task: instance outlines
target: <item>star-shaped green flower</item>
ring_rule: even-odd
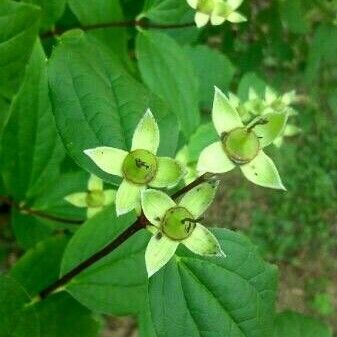
[[[116,197],[116,209],[117,215],[121,215],[135,209],[140,211],[140,193],[149,186],[157,188],[173,188],[180,180],[184,174],[184,170],[180,163],[173,159],[168,157],[156,157],[160,139],[158,126],[150,110],[147,110],[144,116],[139,122],[133,135],[131,151],[129,152],[117,148],[107,147],[99,147],[83,151],[90,157],[100,169],[110,174],[119,176],[124,179],[118,189]]]
[[[116,190],[104,190],[103,185],[103,181],[94,175],[91,175],[88,182],[88,187],[86,192],[80,192],[71,194],[65,197],[65,200],[75,206],[81,208],[87,208],[87,219],[93,216],[99,212],[106,206],[113,203],[115,200],[116,194]]]
[[[153,235],[148,244],[145,255],[146,266],[149,278],[166,264],[173,256],[179,244],[183,244],[194,253],[205,256],[225,256],[216,237],[210,231],[200,224],[200,217],[206,210],[213,200],[219,182],[206,182],[195,187],[185,194],[178,203],[174,202],[170,197],[161,191],[150,189],[142,192],[141,202],[143,211],[147,219],[153,226],[149,227]]]
[[[238,23],[246,21],[246,19],[243,15],[236,11],[238,7],[242,4],[243,0],[226,0],[228,1],[220,0],[187,0],[188,4],[194,9],[196,10],[195,19],[196,24],[198,28],[205,26],[210,20],[212,25],[220,25],[226,21],[229,21],[233,23]]]
[[[224,173],[230,171],[238,165],[246,178],[257,185],[277,189],[285,189],[278,172],[272,160],[264,153],[263,149],[272,143],[284,129],[287,119],[287,114],[281,113],[267,113],[261,116],[254,118],[248,125],[244,125],[237,109],[223,93],[216,87],[213,105],[212,115],[213,123],[217,132],[221,140],[210,145],[203,150],[200,155],[197,166],[197,170],[201,173],[209,172],[212,173]]]

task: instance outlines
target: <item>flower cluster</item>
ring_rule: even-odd
[[[84,151],[100,169],[110,174],[119,176],[123,179],[115,196],[116,210],[118,216],[133,210],[142,211],[148,222],[148,229],[153,235],[147,247],[145,257],[149,278],[172,258],[179,244],[183,245],[196,254],[221,258],[225,256],[216,237],[201,224],[201,216],[214,199],[219,181],[206,180],[189,190],[178,200],[174,200],[168,195],[158,189],[175,187],[186,175],[189,181],[198,175],[209,173],[217,174],[229,171],[235,167],[239,167],[247,179],[261,186],[280,189],[284,188],[276,168],[271,159],[264,153],[263,149],[274,141],[284,129],[287,119],[287,114],[283,112],[267,112],[254,118],[246,123],[240,115],[235,104],[217,88],[214,99],[212,115],[214,126],[219,136],[219,141],[206,147],[200,154],[196,170],[187,170],[184,164],[185,154],[185,148],[181,149],[176,159],[156,156],[159,144],[159,129],[155,119],[149,109],[137,126],[134,133],[130,152],[120,149],[108,147],[98,147]],[[77,205],[85,203],[74,202],[76,198],[90,199],[82,193],[78,193],[67,197],[67,200]],[[111,193],[100,188],[101,193]],[[88,187],[89,195],[94,188]],[[90,207],[87,201],[86,207]],[[99,206],[104,205],[100,201]]]
[[[242,4],[243,0],[187,0],[187,2],[192,8],[196,10],[195,19],[196,26],[200,28],[204,26],[210,21],[212,25],[220,25],[226,21],[234,23],[238,23],[246,21],[246,19],[241,13],[237,12],[238,7]]]
[[[102,210],[106,206],[112,204],[115,200],[116,194],[116,190],[104,190],[103,181],[95,175],[91,175],[89,179],[87,187],[87,191],[83,192],[79,192],[71,194],[65,197],[65,200],[71,204],[76,207],[83,208],[87,208],[87,218],[91,217]]]
[[[263,115],[272,112],[276,112],[286,114],[290,118],[298,114],[296,110],[291,106],[297,99],[295,91],[291,91],[279,96],[278,96],[274,90],[269,87],[266,87],[264,94],[261,98],[253,88],[250,88],[248,98],[246,102],[241,103],[238,97],[231,93],[229,99],[232,105],[238,110],[241,117],[244,121],[248,121],[254,117]],[[299,134],[301,131],[295,124],[287,124],[283,131],[273,142],[278,148],[283,142],[283,137],[290,137]]]

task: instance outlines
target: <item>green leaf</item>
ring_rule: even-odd
[[[18,201],[29,200],[40,194],[48,183],[56,179],[59,174],[59,165],[64,157],[64,151],[56,130],[49,100],[48,93],[48,86],[46,68],[46,59],[40,44],[36,43],[33,53],[27,68],[25,78],[19,91],[12,103],[10,109],[10,116],[3,133],[1,155],[2,170],[5,185],[11,196]]]
[[[195,12],[187,3],[187,1],[175,0],[147,0],[145,2],[143,11],[141,16],[145,17],[151,21],[151,22],[163,24],[173,24],[193,23],[192,27],[184,27],[184,29],[179,28],[175,29],[174,28],[163,30],[161,31],[167,34],[174,38],[181,43],[190,43],[197,39],[199,32],[197,28],[194,23],[194,18]]]
[[[10,99],[16,92],[20,84],[24,74],[26,64],[32,51],[34,43],[36,39],[38,31],[40,11],[37,7],[14,1],[2,0],[0,3],[0,67],[0,94]]]
[[[152,317],[158,337],[167,336],[180,337],[184,336],[195,337],[212,335],[216,336],[237,337],[269,337],[271,333],[273,318],[277,276],[276,269],[262,260],[253,245],[242,236],[229,230],[215,230],[214,233],[220,241],[223,250],[227,254],[227,258],[202,258],[183,250],[177,252],[179,256],[172,260],[169,264],[150,279],[149,292]]]
[[[141,231],[130,238],[121,246],[112,253],[100,260],[76,277],[66,286],[66,290],[80,302],[96,312],[108,313],[118,315],[135,314],[141,309],[145,302],[147,291],[147,276],[145,267],[144,254],[146,245],[150,235],[145,231]],[[61,271],[63,275],[99,250],[104,247],[114,239],[135,220],[133,214],[116,218],[115,205],[112,205],[83,224],[71,240],[65,251]]]
[[[113,22],[119,22],[124,20],[122,10],[118,1],[108,0],[69,0],[68,3],[72,11],[83,26],[90,25],[103,24]],[[127,33],[125,28],[111,27],[113,28],[108,28],[96,29],[86,34],[108,47],[114,55],[119,55],[125,62],[128,58],[127,51]]]
[[[146,109],[150,107],[159,125],[160,133],[160,142],[159,155],[174,155],[179,131],[176,127],[176,119],[157,98],[149,94],[147,90],[130,76],[111,55],[105,53],[96,45],[90,43],[82,32],[77,30],[65,34],[60,40],[60,44],[55,48],[49,64],[49,77],[54,114],[62,138],[69,153],[79,165],[105,180],[116,183],[116,178],[101,171],[83,151],[87,149],[99,146],[109,146],[129,150],[131,146],[132,136],[136,126]]]
[[[320,69],[322,65],[325,62],[336,64],[337,44],[337,27],[327,24],[323,24],[318,26],[316,30],[312,41],[310,47],[307,64],[305,72],[305,78],[308,86],[309,85],[316,80]]]
[[[31,306],[26,306],[31,300],[25,291],[17,281],[8,277],[0,276],[0,337],[40,337],[40,332],[38,318],[35,309]]]
[[[189,46],[185,48],[188,55],[191,60],[198,75],[200,84],[199,89],[199,96],[203,107],[211,108],[214,95],[214,86],[216,86],[223,91],[228,91],[230,85],[234,75],[235,69],[231,61],[227,57],[227,56],[214,49],[201,45],[193,47]]]
[[[100,323],[95,319],[90,311],[74,300],[71,296],[64,292],[61,292],[51,296],[36,304],[36,310],[40,318],[41,332],[41,337],[93,337],[97,336],[100,328]]]
[[[285,25],[292,33],[299,34],[305,34],[308,32],[309,28],[308,22],[306,18],[306,14],[304,8],[305,3],[301,0],[279,0],[279,8],[281,19]]]
[[[265,92],[267,86],[264,80],[260,78],[257,74],[253,73],[249,72],[251,73],[247,73],[242,77],[238,87],[238,95],[240,99],[244,102],[248,100],[250,88],[255,90],[255,91],[259,96],[260,98],[264,98]]]
[[[275,324],[274,337],[332,337],[332,332],[330,328],[323,322],[306,316],[302,314],[289,311],[281,313],[276,316]]]
[[[188,138],[194,131],[200,123],[200,116],[198,108],[198,81],[188,58],[184,50],[171,38],[163,33],[153,32],[143,32],[138,35],[136,43],[136,51],[139,64],[139,68],[144,81],[153,92],[164,99],[168,104],[171,110],[177,117],[185,137]]]
[[[52,182],[46,190],[46,192],[34,199],[33,208],[40,211],[57,216],[77,220],[86,219],[86,209],[75,207],[65,200],[65,197],[74,193],[87,191],[89,176],[88,172],[82,171],[67,172],[60,175],[56,182]]]
[[[1,136],[4,127],[8,119],[9,114],[10,102],[10,101],[0,96],[0,134]]]
[[[40,241],[45,239],[50,236],[53,231],[52,225],[44,219],[37,218],[33,216],[21,213],[17,209],[13,208],[11,214],[11,225],[16,239],[19,245],[20,246],[25,249],[28,249],[34,246]]]
[[[62,15],[65,9],[66,1],[67,0],[23,0],[23,3],[24,2],[38,6],[41,8],[41,20],[40,24],[41,30],[46,30],[55,24],[55,23]]]
[[[33,248],[26,252],[14,266],[10,272],[10,276],[14,278],[24,286],[26,290],[32,297],[38,294],[42,290],[58,279],[61,261],[64,250],[68,242],[68,238],[61,236],[48,239],[39,243]]]
[[[193,135],[190,138],[189,142],[187,146],[188,150],[189,162],[197,162],[201,152],[209,145],[219,140],[219,136],[217,134],[215,130],[212,122],[211,122],[200,125]]]

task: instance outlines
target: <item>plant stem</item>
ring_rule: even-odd
[[[139,231],[146,228],[148,221],[142,213],[139,218],[129,227],[110,243],[88,258],[80,263],[80,264],[71,270],[49,286],[41,291],[39,295],[41,299],[45,298],[61,287],[62,287],[83,271],[91,266],[98,261],[106,256],[112,252],[121,245],[132,236]],[[179,197],[193,188],[208,180],[210,178],[214,176],[207,173],[199,177],[195,180],[172,195],[172,198],[175,199]]]
[[[108,28],[129,27],[138,27],[146,29],[172,29],[192,27],[196,24],[193,22],[183,23],[171,24],[167,24],[153,23],[148,21],[142,20],[130,20],[126,21],[118,21],[105,23],[101,23],[89,25],[82,26],[78,27],[84,31],[88,31],[92,30]],[[47,38],[63,34],[63,33],[68,30],[64,29],[55,29],[41,34],[41,38]]]
[[[84,221],[85,220],[66,219],[68,218],[59,217],[54,215],[48,214],[42,211],[32,209],[24,205],[21,205],[17,202],[16,201],[4,196],[0,196],[0,202],[11,207],[15,207],[17,210],[23,214],[32,215],[45,219],[57,222],[71,224],[79,225],[83,223]]]

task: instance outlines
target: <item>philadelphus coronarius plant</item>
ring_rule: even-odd
[[[261,116],[255,118],[245,126],[236,107],[218,88],[215,88],[215,93],[212,112],[212,117],[213,123],[217,132],[221,140],[210,145],[203,150],[200,155],[197,166],[197,170],[201,173],[209,172],[214,173],[224,173],[230,171],[238,165],[246,178],[257,185],[277,189],[286,189],[283,185],[276,167],[271,159],[264,153],[263,149],[274,141],[284,129],[287,119],[287,114],[274,112],[267,113]]]
[[[204,27],[210,20],[212,25],[219,25],[227,21],[234,23],[238,23],[246,21],[246,19],[243,15],[236,11],[238,7],[242,4],[243,0],[226,0],[228,1],[220,0],[187,0],[188,4],[194,9],[196,10],[195,18],[195,22],[198,27]]]
[[[65,200],[75,206],[81,208],[87,208],[87,219],[93,216],[104,208],[104,206],[111,204],[115,201],[116,194],[116,190],[104,190],[103,185],[103,181],[99,178],[92,174],[88,180],[87,191],[83,192],[79,192],[71,194],[65,197]]]
[[[148,275],[150,277],[166,264],[174,255],[179,244],[181,243],[194,253],[204,256],[212,256],[223,257],[225,256],[216,237],[210,231],[200,224],[200,217],[206,210],[213,200],[218,186],[218,182],[205,182],[187,192],[178,203],[174,201],[166,194],[158,190],[150,189],[142,192],[141,201],[143,211],[148,221],[153,225],[149,227],[153,234],[146,249],[145,258]]]
[[[147,110],[144,116],[137,125],[133,135],[131,151],[129,152],[121,149],[109,147],[101,147],[85,150],[84,153],[90,157],[98,167],[109,174],[119,176],[124,179],[118,189],[116,196],[116,209],[117,215],[121,215],[135,209],[140,211],[140,193],[149,186],[157,188],[172,188],[179,182],[184,174],[184,170],[177,160],[166,157],[156,157],[160,139],[158,126],[150,110]]]

